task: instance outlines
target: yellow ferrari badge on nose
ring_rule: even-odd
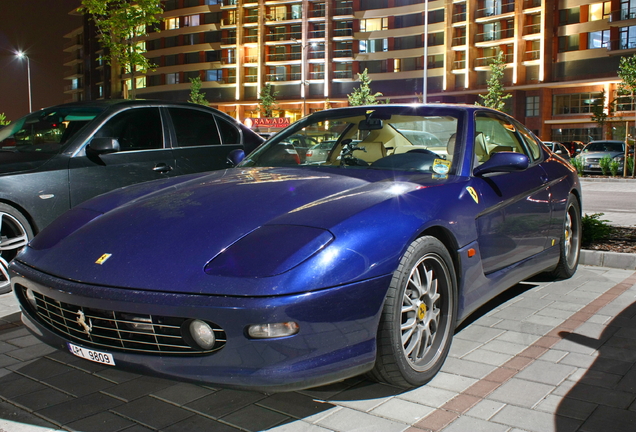
[[[105,253],[96,260],[95,263],[101,265],[105,263],[112,255],[113,254]]]
[[[469,193],[473,199],[478,205],[479,202],[479,198],[477,193],[473,187],[467,187],[466,189]]]

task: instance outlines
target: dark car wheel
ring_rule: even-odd
[[[7,270],[8,264],[27,243],[33,236],[33,232],[26,218],[18,211],[14,208],[8,205],[0,203],[0,294],[5,293],[10,291],[10,283]]]
[[[581,217],[579,201],[572,193],[567,200],[566,210],[560,242],[560,257],[557,267],[550,273],[552,277],[560,279],[566,279],[571,277],[575,272],[578,266],[580,252],[581,238]]]
[[[427,236],[418,239],[411,244],[394,274],[387,293],[378,332],[378,352],[375,366],[370,375],[374,379],[405,388],[423,385],[436,375],[446,358],[450,347],[455,326],[457,305],[456,290],[456,281],[452,259],[444,245],[437,238]]]

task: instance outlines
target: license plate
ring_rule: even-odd
[[[88,349],[69,343],[67,343],[69,350],[73,355],[95,362],[108,365],[115,365],[115,363],[113,355],[108,353]]]
[[[593,164],[589,165],[589,168],[600,168],[600,165],[596,164]]]

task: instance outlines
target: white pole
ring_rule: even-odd
[[[424,29],[424,50],[423,73],[423,88],[422,97],[423,103],[427,103],[427,72],[428,50],[428,23],[429,18],[428,13],[428,0],[425,0],[425,6]]]

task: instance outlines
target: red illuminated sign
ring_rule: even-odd
[[[243,123],[249,128],[253,129],[261,127],[268,128],[283,128],[289,126],[291,123],[290,118],[284,117],[279,118],[246,118]]]

